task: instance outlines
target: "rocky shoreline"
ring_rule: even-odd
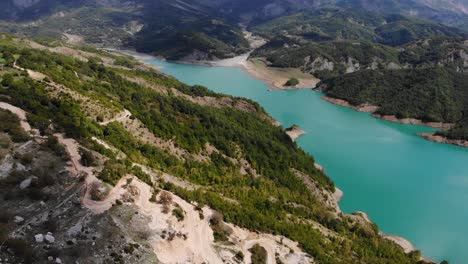
[[[406,118],[400,119],[393,115],[387,115],[373,114],[372,116],[376,118],[392,122],[404,124],[421,125],[430,127],[434,128],[445,129],[449,129],[455,125],[455,124],[451,123],[435,122],[424,122],[418,119],[410,118]]]
[[[374,113],[380,108],[377,106],[366,103],[357,106],[351,104],[346,100],[334,98],[326,96],[322,96],[321,98],[326,101],[337,105],[345,107],[350,108],[356,111],[363,112],[372,113],[372,117],[391,122],[403,124],[420,125],[440,129],[448,129],[452,128],[455,124],[454,123],[432,122],[425,122],[421,120],[413,118],[406,118],[400,119],[393,115],[383,115]],[[418,133],[418,136],[420,136],[427,140],[438,143],[455,145],[462,147],[468,147],[468,141],[463,140],[459,140],[449,139],[445,137],[431,133]]]
[[[287,135],[291,138],[292,141],[296,141],[299,137],[307,133],[299,127],[300,126],[294,125],[285,130]]]
[[[459,140],[449,139],[443,136],[437,135],[433,133],[418,133],[418,135],[430,141],[439,143],[448,144],[454,145],[462,147],[468,147],[468,141],[464,140]]]
[[[393,115],[383,115],[375,113],[380,107],[367,103],[365,103],[357,106],[352,104],[345,100],[341,99],[334,98],[326,96],[322,96],[322,99],[331,103],[353,109],[360,112],[365,112],[372,113],[373,117],[387,121],[404,124],[421,125],[436,128],[444,129],[448,129],[456,125],[452,123],[434,122],[425,122],[421,120],[413,118],[398,118]]]

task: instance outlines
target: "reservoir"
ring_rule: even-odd
[[[262,81],[255,79],[240,69],[234,68],[179,64],[150,59],[145,61],[162,67],[161,71],[189,84],[203,85],[216,92],[248,98],[258,102],[268,113],[285,127],[298,124],[307,134],[298,139],[298,145],[315,157],[316,161],[325,168],[326,173],[345,194],[340,204],[343,212],[365,211],[384,233],[401,236],[408,239],[427,257],[437,261],[447,260],[451,263],[468,263],[468,148],[430,142],[417,136],[416,133],[434,131],[434,129],[420,126],[398,124],[372,118],[369,113],[363,113],[328,103],[321,99],[322,94],[309,89],[284,91],[280,90],[269,91],[269,87]]]

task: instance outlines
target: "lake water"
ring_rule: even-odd
[[[451,263],[468,263],[468,149],[449,145],[433,143],[416,136],[416,132],[429,132],[434,130],[427,127],[397,124],[373,118],[367,113],[361,113],[323,101],[320,93],[310,90],[268,91],[268,87],[264,82],[254,79],[240,69],[179,64],[155,60],[146,61],[162,67],[161,71],[171,75],[186,83],[203,85],[214,91],[231,95],[249,98],[261,104],[270,115],[287,127],[295,123],[308,133],[297,140],[300,146],[315,157],[318,163],[324,166],[326,172],[345,193],[340,205],[344,212],[364,211],[377,223],[383,232],[401,236],[410,240],[425,256],[438,261],[447,260]]]

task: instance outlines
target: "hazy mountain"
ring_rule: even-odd
[[[388,45],[395,46],[401,45],[418,39],[438,36],[463,37],[467,34],[460,29],[447,26],[435,22],[397,14],[381,14],[364,10],[335,8],[324,8],[316,10],[300,12],[270,20],[252,28],[256,32],[268,38],[283,34],[311,41],[342,40],[365,40]]]
[[[441,36],[460,36],[456,30],[431,22],[402,18],[400,14],[422,18],[451,25],[468,28],[468,15],[464,13],[467,1],[387,0],[382,1],[372,0],[256,0],[104,0],[5,0],[0,3],[0,18],[8,23],[0,23],[0,30],[24,35],[30,37],[57,37],[65,33],[79,36],[87,42],[100,44],[104,46],[130,46],[144,52],[155,52],[159,55],[172,59],[200,60],[230,57],[245,52],[249,47],[242,33],[241,27],[253,28],[266,23],[274,24],[295,15],[298,11],[313,12],[331,7],[349,10],[344,12],[361,12],[359,20],[372,20],[377,16],[383,24],[379,25],[357,24],[344,17],[338,19],[327,17],[317,21],[307,20],[308,27],[322,30],[319,37],[353,39],[360,38],[392,45],[399,45],[422,37]],[[333,28],[334,22],[338,23],[334,33],[325,28]],[[446,8],[440,9],[446,3]],[[276,28],[282,28],[286,23]]]
[[[468,14],[465,12],[468,8],[468,3],[464,0],[410,0],[386,0],[382,1],[378,0],[342,0],[336,5],[343,7],[357,9],[362,9],[375,12],[384,13],[394,13],[403,14],[436,21],[449,25],[459,27],[464,29],[468,29]]]

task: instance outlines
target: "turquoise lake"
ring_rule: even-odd
[[[161,71],[177,78],[186,83],[203,85],[214,91],[236,96],[246,97],[260,103],[270,115],[287,127],[295,123],[308,133],[298,139],[298,145],[314,156],[318,163],[325,167],[325,171],[345,194],[340,204],[343,211],[347,213],[358,211],[366,212],[375,223],[386,233],[404,237],[411,241],[426,257],[439,261],[444,260],[459,264],[468,263],[468,149],[449,145],[433,143],[418,137],[415,133],[435,131],[427,127],[397,124],[372,118],[368,113],[361,113],[323,101],[320,93],[310,90],[268,91],[268,87],[264,82],[254,79],[240,69],[179,64],[155,60],[146,61],[162,67]]]

